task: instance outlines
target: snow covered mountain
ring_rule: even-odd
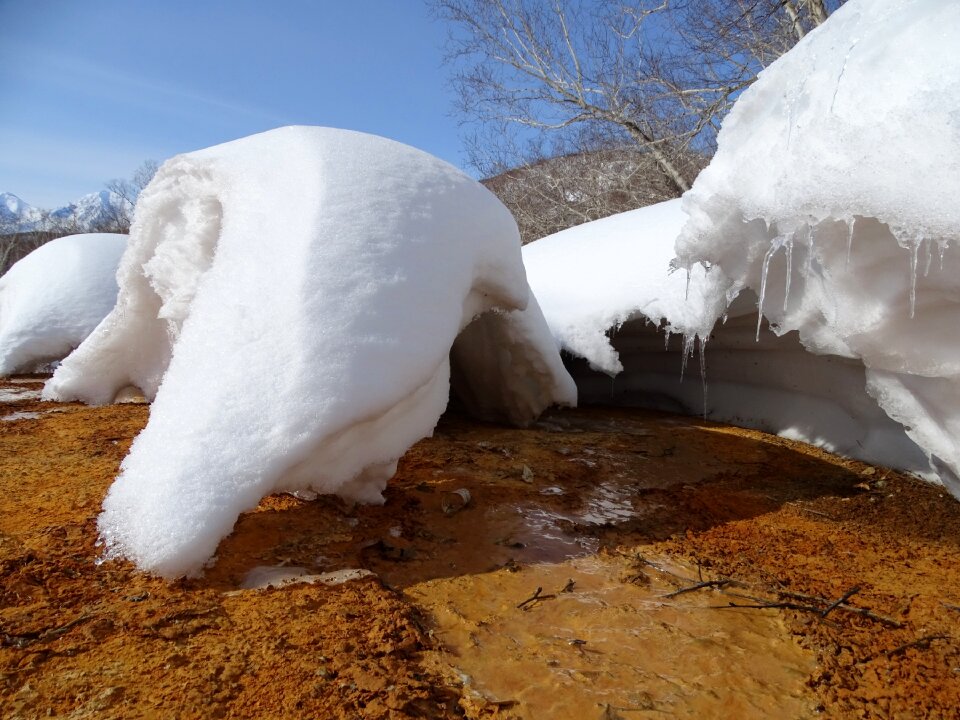
[[[33,229],[40,220],[42,214],[40,210],[28,204],[12,193],[4,192],[0,194],[0,228],[9,227],[23,229]]]
[[[0,233],[9,232],[26,232],[45,229],[51,225],[68,226],[79,232],[101,229],[110,224],[118,217],[130,216],[130,203],[112,191],[102,190],[95,193],[90,193],[67,205],[53,210],[48,215],[50,220],[45,220],[43,211],[30,205],[14,194],[6,192],[0,194]]]
[[[129,202],[110,190],[102,190],[98,192],[85,195],[69,205],[56,209],[50,213],[51,218],[58,222],[74,223],[80,228],[87,230],[108,224],[118,217],[128,216],[131,209]]]

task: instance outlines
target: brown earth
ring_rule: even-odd
[[[0,384],[0,716],[15,718],[409,718],[559,718],[728,717],[949,718],[960,713],[960,506],[940,488],[765,434],[665,414],[593,408],[550,413],[533,428],[518,430],[446,416],[432,438],[418,443],[404,458],[381,507],[349,507],[328,496],[310,502],[284,495],[267,498],[239,521],[203,578],[168,582],[141,574],[125,562],[98,563],[96,516],[120,462],[148,415],[147,406],[134,404],[97,408],[37,401],[38,378],[17,378]],[[358,567],[374,575],[337,584],[326,573]]]

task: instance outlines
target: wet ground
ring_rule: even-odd
[[[606,408],[554,412],[524,431],[449,417],[403,459],[382,507],[348,506],[332,498],[271,497],[242,517],[202,579],[169,583],[140,574],[126,563],[98,563],[95,522],[101,500],[149,409],[137,403],[101,408],[39,402],[37,378],[0,382],[0,700],[5,717],[273,717],[663,718],[955,717],[960,703],[960,506],[938,487],[774,437],[678,416]]]

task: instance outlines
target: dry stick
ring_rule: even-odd
[[[869,618],[883,623],[895,628],[902,628],[903,624],[889,617],[878,614],[866,609],[852,606],[842,602],[837,608],[849,612],[856,613]],[[830,601],[824,598],[786,590],[776,590],[779,595],[792,598],[828,604]]]
[[[755,609],[789,609],[798,611],[815,613],[822,616],[824,610],[820,607],[790,602],[769,602],[762,599],[749,596],[734,594],[736,596],[753,600],[758,603],[754,605],[737,604],[732,602],[727,605],[708,606],[714,609],[736,608]],[[891,618],[877,614],[867,609],[854,607],[842,603],[836,608],[849,612],[855,613],[895,628],[903,628],[903,624]],[[812,596],[806,596],[807,599],[825,604],[829,604],[829,600]],[[789,596],[802,594],[784,592],[780,594]]]
[[[552,594],[544,595],[542,593],[542,587],[538,586],[533,595],[529,598],[523,601],[516,606],[519,609],[525,609],[526,606],[532,603],[543,600],[555,598],[556,596]]]
[[[79,617],[59,627],[47,630],[37,633],[28,633],[20,636],[4,635],[2,645],[7,645],[22,649],[34,643],[46,641],[54,639],[64,634],[74,627],[92,618],[94,616],[85,612]]]
[[[846,602],[850,597],[860,591],[860,586],[853,586],[842,596],[832,603],[820,613],[822,618],[826,618],[830,612]]]
[[[932,643],[937,640],[951,640],[950,636],[941,634],[920,637],[913,641],[904,644],[894,649],[884,653],[888,658],[902,653],[911,648],[928,649]]]
[[[684,587],[669,593],[662,596],[664,598],[672,598],[690,592],[705,588],[721,588],[734,582],[732,579],[726,578],[714,580],[703,581]]]

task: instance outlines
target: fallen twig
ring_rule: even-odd
[[[721,588],[735,582],[734,580],[727,578],[712,580],[698,582],[692,585],[686,586],[662,596],[664,598],[672,598],[686,593],[695,591],[706,588]]]
[[[557,596],[553,594],[548,594],[546,595],[542,594],[542,587],[538,586],[533,595],[520,603],[516,607],[519,609],[526,609],[530,604],[548,599],[552,599]]]
[[[787,609],[802,612],[810,612],[825,617],[823,605],[831,605],[830,600],[813,596],[805,596],[799,593],[792,593],[784,591],[779,591],[781,595],[798,599],[804,599],[814,602],[820,603],[821,606],[801,604],[796,602],[782,601],[767,601],[752,596],[736,595],[753,601],[757,604],[748,605],[731,602],[727,605],[717,605],[709,607],[716,609],[734,608],[755,609]],[[857,614],[895,628],[902,628],[903,624],[892,618],[875,613],[868,609],[851,606],[842,602],[829,609],[838,609]]]
[[[2,644],[22,649],[37,642],[45,641],[54,639],[64,634],[74,627],[92,618],[92,614],[84,614],[79,617],[61,626],[43,631],[16,636],[4,634],[2,638]]]
[[[860,591],[860,586],[853,586],[839,598],[822,611],[821,617],[826,618],[829,613],[846,602],[850,597]]]
[[[836,607],[847,612],[856,613],[895,628],[902,628],[903,624],[892,618],[875,613],[870,610],[849,605],[843,602]],[[780,595],[786,597],[820,603],[827,605],[832,601],[824,598],[786,590],[775,590]]]
[[[798,510],[822,517],[831,520],[836,520],[836,517],[827,513],[815,510],[795,502],[788,502],[787,505],[793,507]]]
[[[928,649],[932,643],[937,640],[951,640],[950,636],[942,634],[935,634],[921,637],[884,653],[888,658],[900,654],[911,648]]]

